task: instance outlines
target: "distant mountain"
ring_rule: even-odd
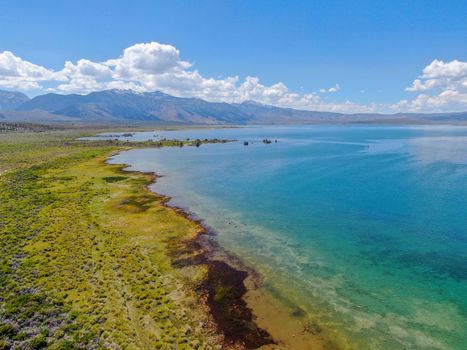
[[[159,92],[139,93],[123,90],[107,90],[99,92],[94,92],[87,95],[69,95],[49,94],[38,96],[19,106],[16,110],[23,111],[43,110],[52,114],[73,117],[86,121],[110,122],[119,120],[148,121],[163,123],[190,124],[224,124],[235,123],[245,124],[248,120],[248,116],[233,105],[225,103],[213,103],[195,98],[179,98]]]
[[[344,118],[345,114],[338,113],[305,111],[288,108],[281,108],[262,104],[252,101],[234,104],[209,102],[198,98],[184,98],[176,97],[160,92],[139,93],[127,90],[107,90],[83,95],[70,94],[72,95],[49,94],[38,96],[26,102],[17,108],[17,111],[44,111],[60,117],[72,117],[79,121],[112,122],[122,122],[126,121],[179,124],[262,124],[326,122],[338,122]]]
[[[9,110],[17,108],[19,106],[25,102],[29,100],[29,97],[24,94],[20,92],[16,92],[0,90],[0,110]]]
[[[261,124],[281,124],[319,122],[337,122],[342,119],[347,115],[340,113],[328,112],[299,110],[290,108],[284,108],[261,104],[254,101],[246,101],[239,104],[232,104],[248,116],[250,123]]]
[[[142,93],[126,90],[106,90],[83,95],[73,94],[69,95],[51,94],[42,95],[25,101],[16,107],[15,111],[3,112],[5,118],[11,120],[81,122],[117,123],[164,124],[179,124],[186,125],[201,124],[205,125],[214,124],[261,124],[360,123],[467,123],[467,112],[454,113],[418,114],[413,113],[397,114],[348,114],[329,112],[299,110],[290,108],[282,108],[258,103],[254,101],[246,101],[242,103],[222,103],[210,102],[197,98],[182,98],[173,96],[160,92],[152,92]]]

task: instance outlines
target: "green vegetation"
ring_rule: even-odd
[[[217,288],[215,290],[214,300],[219,303],[224,301],[224,300],[229,293],[230,291],[230,289],[224,286],[217,286]]]
[[[107,182],[116,182],[121,181],[127,179],[127,177],[123,176],[106,176],[108,177],[103,177],[103,180]]]
[[[152,193],[146,188],[153,179],[153,175],[121,171],[123,167],[106,165],[105,160],[108,156],[133,145],[119,142],[77,142],[72,140],[87,133],[82,131],[55,131],[39,133],[0,134],[0,306],[0,349],[155,349],[207,349],[220,348],[219,338],[213,330],[203,306],[193,288],[205,277],[206,271],[202,265],[174,268],[169,255],[171,248],[195,237],[201,227],[163,205],[165,198]],[[178,258],[188,258],[198,252],[184,250]],[[163,141],[159,146],[179,145],[180,141]],[[221,300],[226,292],[219,292]]]

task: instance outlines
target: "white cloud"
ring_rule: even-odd
[[[297,93],[292,91],[282,82],[269,85],[263,85],[258,77],[251,76],[241,79],[237,76],[218,78],[205,77],[193,67],[191,63],[182,59],[179,50],[171,45],[150,42],[136,44],[124,49],[121,56],[100,62],[96,62],[86,59],[81,59],[76,62],[66,61],[62,70],[55,71],[24,60],[9,51],[0,52],[0,87],[23,90],[52,91],[63,93],[87,93],[94,91],[109,89],[129,89],[142,92],[159,90],[177,96],[202,98],[211,101],[240,102],[247,100],[254,100],[265,104],[302,109],[353,113],[366,112],[430,111],[445,110],[467,110],[467,63],[459,61],[446,62],[435,60],[424,69],[422,73],[407,90],[420,94],[412,99],[405,99],[393,104],[375,104],[361,105],[350,101],[340,102],[332,102],[316,93]],[[340,90],[340,84],[319,91],[324,94],[333,94]]]
[[[189,68],[192,64],[181,60],[179,50],[170,45],[162,44],[155,42],[145,43],[136,44],[125,49],[123,55],[119,58],[115,59],[111,59],[105,62],[108,66],[113,66],[118,76],[122,78],[129,78],[143,74],[148,74],[152,75],[165,73],[171,71],[179,71]]]
[[[421,93],[410,101],[401,101],[401,105],[405,105],[410,111],[458,111],[467,109],[467,62],[456,60],[446,62],[439,60],[435,60],[424,68],[421,76],[414,80],[411,86],[405,89],[408,91]]]
[[[56,77],[54,72],[43,67],[24,60],[9,51],[0,52],[0,86],[8,88],[26,90],[40,88],[39,82],[49,80],[57,78]]]
[[[438,60],[434,60],[432,63],[425,67],[421,76],[413,82],[411,86],[406,89],[408,91],[412,91],[414,92],[430,90],[437,88],[444,89],[450,89],[467,88],[467,62],[463,62],[456,60],[445,62]]]
[[[423,70],[423,77],[426,78],[432,78],[430,79],[449,77],[454,78],[458,78],[467,76],[467,62],[462,62],[458,60],[454,60],[446,63],[440,60],[435,60]]]
[[[327,88],[322,88],[318,91],[321,93],[335,93],[339,91],[340,89],[340,85],[338,84],[334,85],[336,86],[326,89]]]

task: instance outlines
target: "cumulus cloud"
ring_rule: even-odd
[[[423,73],[418,79],[414,80],[411,86],[406,89],[408,91],[417,92],[431,90],[437,88],[454,90],[460,88],[467,89],[467,62],[463,62],[456,60],[449,62],[445,62],[438,60],[434,60],[433,62],[424,68]]]
[[[284,83],[280,82],[270,85],[263,84],[258,77],[251,76],[241,79],[237,76],[218,78],[205,77],[189,62],[181,58],[179,50],[173,46],[154,42],[136,44],[124,49],[120,56],[100,62],[96,62],[86,59],[81,59],[75,62],[67,61],[62,69],[55,71],[27,61],[6,50],[0,54],[0,87],[23,90],[50,91],[62,93],[78,93],[83,94],[95,91],[110,89],[129,89],[139,92],[154,91],[158,90],[178,96],[203,98],[209,101],[238,102],[253,100],[265,104],[302,109],[356,113],[363,112],[390,111],[388,112],[406,111],[460,109],[467,109],[466,87],[467,63],[458,61],[445,62],[436,60],[426,67],[421,74],[407,90],[420,94],[412,99],[403,100],[391,105],[376,104],[362,105],[349,101],[341,102],[331,102],[325,97],[313,92],[305,93],[292,92]],[[333,94],[340,90],[340,84],[320,90],[321,94]],[[433,90],[438,92],[428,93]]]
[[[327,88],[322,88],[318,91],[321,93],[335,93],[339,91],[340,89],[340,85],[338,84],[334,85],[336,86],[326,89]]]
[[[456,60],[446,62],[439,60],[434,60],[424,68],[422,74],[416,79],[415,79],[410,87],[406,88],[406,91],[420,93],[414,99],[402,101],[399,103],[412,111],[432,111],[455,110],[467,110],[467,62]]]
[[[184,70],[192,65],[188,62],[181,60],[179,50],[170,45],[162,44],[155,42],[145,43],[136,44],[125,49],[122,56],[117,59],[111,59],[105,62],[106,65],[114,67],[118,77],[124,78],[130,78],[144,74],[156,75],[170,71],[175,71]]]
[[[0,52],[0,85],[7,88],[27,90],[36,88],[40,88],[40,82],[48,80],[59,79],[54,72],[43,67],[24,60],[9,51]]]

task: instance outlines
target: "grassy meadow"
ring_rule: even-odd
[[[146,187],[154,179],[151,174],[123,172],[121,166],[106,165],[105,160],[111,154],[132,146],[116,142],[77,142],[72,140],[89,133],[81,130],[63,131],[0,134],[0,311],[0,349],[155,349],[220,349],[222,339],[217,335],[203,303],[195,292],[196,287],[205,276],[206,270],[203,265],[176,267],[171,263],[173,247],[194,239],[200,226],[163,205],[165,198],[150,192]],[[192,250],[182,250],[177,253],[182,258],[188,258],[197,252]],[[179,144],[167,140],[162,146]]]

